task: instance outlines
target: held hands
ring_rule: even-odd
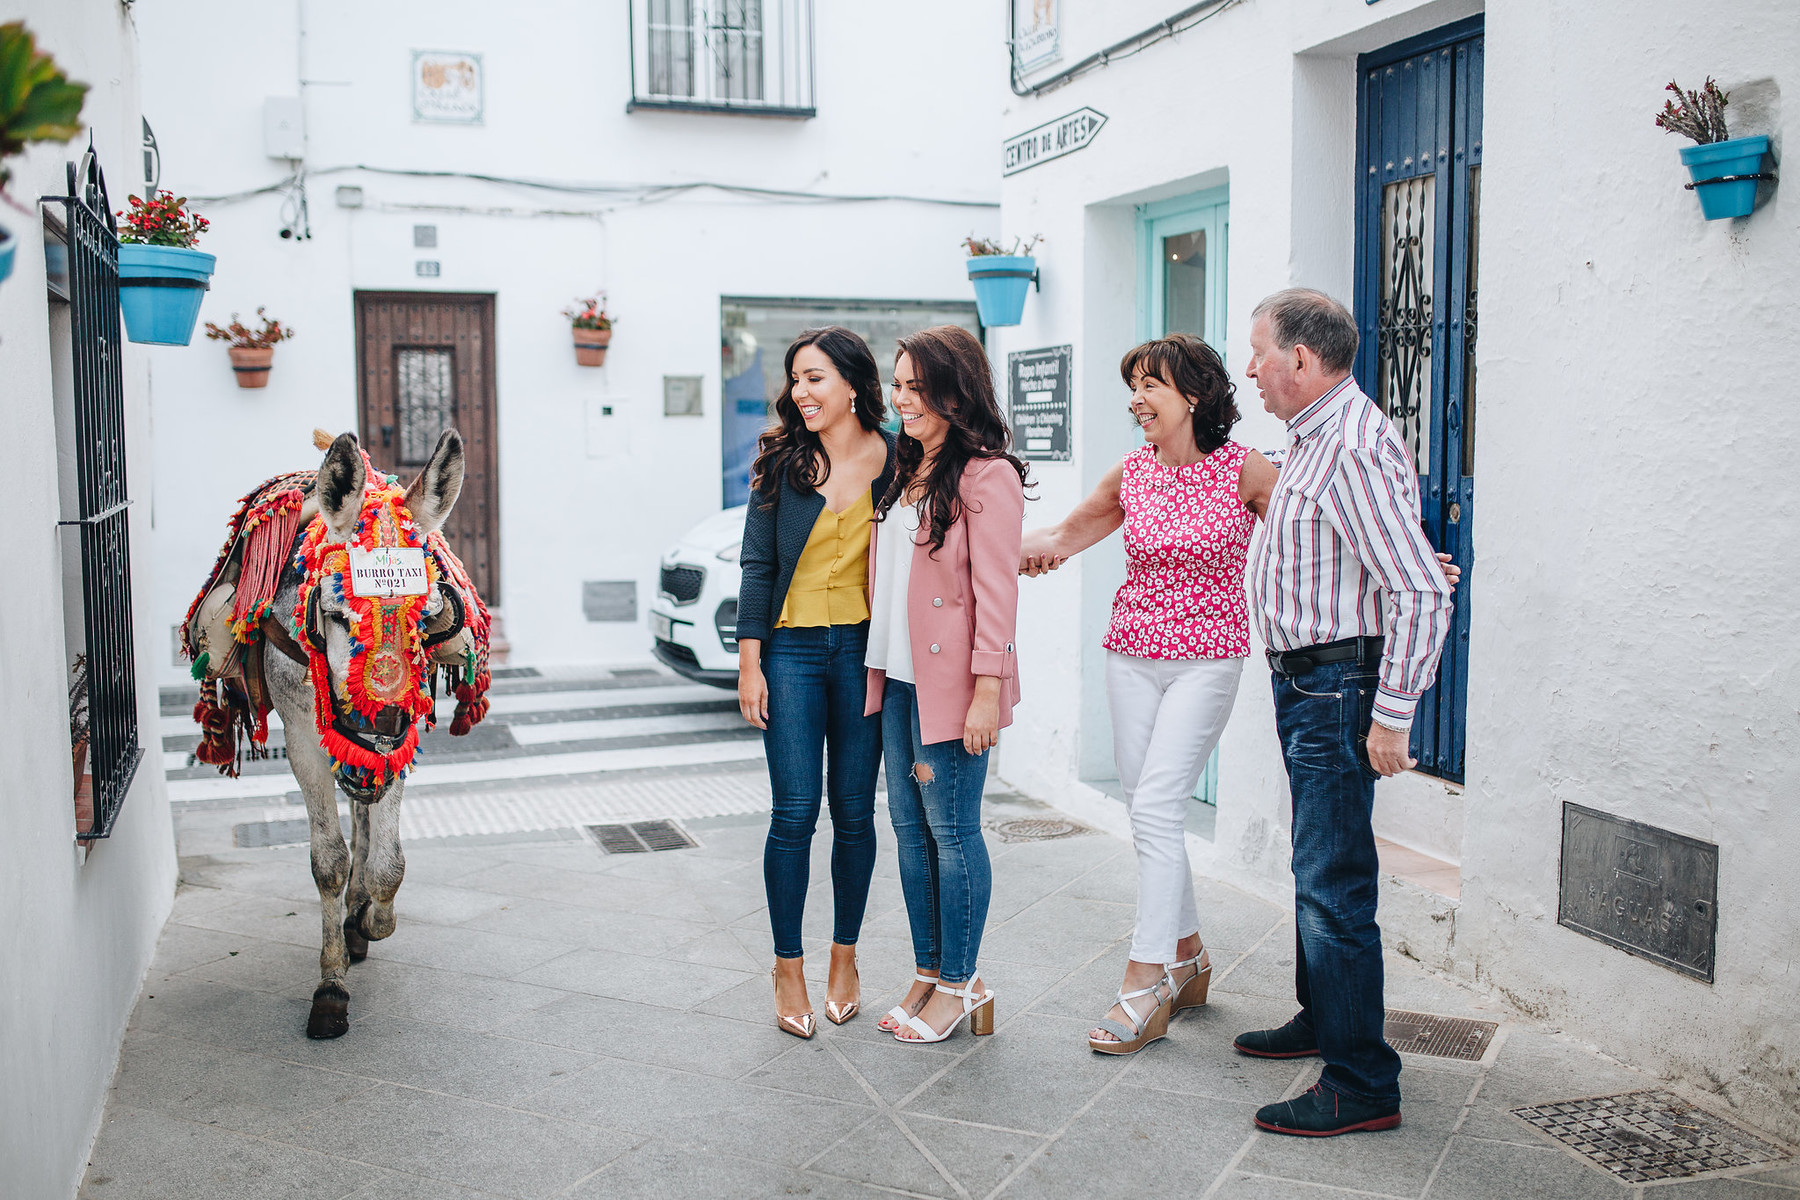
[[[1389,777],[1418,765],[1409,753],[1410,732],[1391,729],[1376,722],[1372,722],[1366,740],[1367,753],[1371,768],[1384,777]]]
[[[1067,561],[1068,555],[1057,552],[1054,529],[1036,529],[1025,534],[1022,541],[1019,574],[1029,577],[1034,577],[1054,570]]]
[[[997,744],[999,723],[999,698],[1001,679],[993,676],[977,676],[975,693],[966,717],[963,742],[966,752],[972,755],[982,754]]]

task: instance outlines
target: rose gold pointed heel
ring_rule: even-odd
[[[812,1012],[791,1016],[781,1015],[778,1010],[776,1014],[776,1025],[783,1031],[803,1040],[810,1040],[816,1032],[815,1016]],[[771,974],[772,981],[776,978],[776,969],[772,967]]]
[[[1200,1007],[1206,1004],[1212,970],[1209,956],[1204,948],[1193,958],[1165,966],[1167,975],[1171,980],[1175,971],[1191,966],[1196,966],[1196,973],[1185,981],[1174,994],[1171,1016],[1187,1009]]]
[[[850,960],[850,970],[856,976],[858,999],[842,1003],[828,999],[825,1005],[827,1018],[835,1025],[842,1025],[857,1015],[860,1010],[860,974],[856,967],[853,954]],[[828,980],[827,988],[829,993],[830,985]],[[836,956],[834,953],[834,966]]]

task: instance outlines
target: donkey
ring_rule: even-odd
[[[366,957],[370,941],[388,938],[396,928],[394,902],[406,868],[399,837],[405,761],[397,771],[345,770],[341,737],[381,759],[415,743],[420,706],[404,700],[424,696],[430,681],[419,676],[434,669],[420,652],[391,654],[379,672],[396,677],[353,685],[351,671],[370,650],[352,638],[349,589],[305,577],[299,556],[283,573],[270,614],[262,618],[263,636],[282,653],[266,655],[263,666],[269,698],[284,725],[289,766],[305,797],[310,823],[311,869],[320,894],[322,923],[321,980],[314,992],[306,1033],[311,1038],[337,1038],[349,1029],[348,967]],[[304,544],[326,548],[351,542],[370,507],[386,498],[392,512],[394,494],[371,488],[363,454],[354,436],[346,432],[329,444],[313,493],[324,530],[309,529]],[[465,473],[464,443],[456,430],[444,431],[427,465],[399,500],[421,541],[442,527],[458,499]],[[424,602],[424,621],[434,622],[452,605],[460,625],[462,603],[448,587],[434,587]],[[341,785],[352,801],[351,842],[347,848],[340,826],[336,792]],[[351,697],[360,687],[384,700],[372,717],[351,707]],[[328,689],[311,676],[322,665],[329,666]],[[298,612],[290,634],[279,615]],[[374,666],[358,666],[371,679],[379,674]]]

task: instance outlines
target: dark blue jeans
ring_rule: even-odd
[[[1371,667],[1344,662],[1324,665],[1296,677],[1273,676],[1275,710],[1292,799],[1292,865],[1296,888],[1297,932],[1296,987],[1301,1019],[1315,1031],[1325,1065],[1320,1082],[1335,1092],[1375,1103],[1398,1103],[1400,1058],[1384,1039],[1383,957],[1377,920],[1378,861],[1371,821],[1376,775],[1367,764],[1366,740],[1378,678]]]
[[[880,716],[863,716],[866,694],[865,659],[868,623],[855,625],[775,629],[763,652],[762,667],[769,691],[769,713],[764,741],[772,792],[772,812],[764,859],[765,883],[776,956],[789,959],[802,956],[802,923],[810,872],[811,842],[820,810],[822,778],[833,829],[831,867],[834,895],[834,941],[851,946],[858,941],[876,856],[874,802],[881,755]]]
[[[991,894],[991,866],[980,823],[980,809],[988,763],[987,755],[969,755],[960,739],[921,744],[916,691],[912,684],[888,680],[881,714],[887,773],[888,802],[898,853],[898,866],[919,970],[939,970],[945,983],[962,984],[974,977]]]

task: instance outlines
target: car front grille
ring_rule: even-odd
[[[662,566],[660,578],[660,592],[677,605],[693,604],[699,597],[705,583],[705,571],[701,568],[685,564],[673,566]]]

